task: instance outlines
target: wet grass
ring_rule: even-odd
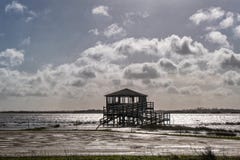
[[[223,139],[236,140],[240,140],[240,137],[227,136],[223,136],[209,135],[199,135],[185,134],[161,134],[163,135],[176,136],[195,137],[204,138],[208,138]]]
[[[34,128],[24,129],[24,131],[43,131],[47,129],[46,127],[38,127]]]
[[[196,127],[178,126],[179,125],[173,126],[168,126],[150,125],[146,125],[148,126],[143,126],[142,129],[151,131],[156,130],[167,130],[176,131],[176,134],[168,134],[166,135],[184,136],[198,137],[211,138],[229,139],[240,140],[240,137],[236,134],[240,132],[239,130],[234,131],[230,130],[219,129],[215,129],[204,127]],[[202,132],[206,132],[205,135],[200,133]]]
[[[201,155],[197,156],[179,156],[175,155],[165,156],[129,156],[125,155],[123,156],[118,155],[110,156],[112,155],[106,156],[41,156],[21,157],[0,157],[0,160],[239,160],[240,157],[234,157],[220,156],[216,156],[211,152],[206,152]]]
[[[239,160],[240,156],[226,156],[224,153],[220,156],[215,155],[215,153],[213,152],[211,147],[207,147],[202,151],[199,152],[195,151],[196,155],[178,155],[170,154],[165,156],[157,155],[159,156],[149,155],[143,155],[139,156],[135,155],[107,155],[103,156],[97,155],[87,155],[80,156],[68,155],[68,151],[65,151],[66,156],[50,156],[46,154],[42,156],[38,156],[33,154],[32,156],[14,156],[10,157],[4,156],[0,156],[0,160]]]
[[[178,125],[160,126],[162,125],[144,125],[146,126],[142,126],[141,128],[147,130],[155,130],[159,129],[164,130],[171,130],[186,131],[208,131],[223,132],[232,133],[234,132],[230,130],[220,129],[215,129],[204,127],[190,127]],[[235,132],[240,132],[240,131],[236,130]]]

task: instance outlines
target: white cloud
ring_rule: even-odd
[[[20,50],[21,51],[14,49],[7,49],[4,51],[0,52],[0,67],[12,67],[22,64],[24,60],[24,52]]]
[[[240,21],[240,14],[238,12],[237,17],[237,21]]]
[[[99,35],[100,34],[97,28],[93,29],[92,29],[87,32],[94,34],[95,35]]]
[[[112,24],[105,29],[104,31],[104,35],[109,38],[112,37],[123,37],[127,35],[126,31],[122,27],[118,26],[119,25],[115,23],[113,24]]]
[[[33,17],[37,17],[37,13],[31,10],[28,10],[28,14]]]
[[[236,26],[234,29],[234,33],[236,37],[240,38],[240,25]]]
[[[238,72],[234,71],[227,71],[227,72],[223,74],[223,80],[225,84],[236,86],[240,86],[240,74]]]
[[[109,44],[99,44],[86,50],[83,55],[88,57],[94,60],[101,61],[113,62],[117,61],[123,63],[133,63],[152,62],[152,61],[157,63],[160,58],[167,58],[175,61],[179,61],[185,59],[189,57],[193,58],[196,56],[201,56],[207,53],[208,51],[201,43],[194,41],[189,37],[180,37],[176,35],[172,35],[164,39],[150,39],[142,38],[138,39],[132,38],[126,38],[115,43]]]
[[[28,17],[25,19],[25,23],[26,21],[27,23],[33,20],[33,17]]]
[[[170,86],[166,88],[167,92],[171,94],[179,94],[179,91],[177,87],[175,86]]]
[[[51,91],[49,87],[44,85],[46,84],[44,82],[42,78],[43,77],[40,77],[38,73],[37,73],[33,75],[22,72],[17,71],[13,71],[6,68],[0,68],[0,73],[1,77],[0,78],[0,82],[4,82],[4,84],[2,87],[0,83],[0,96],[14,97],[33,96],[38,96],[36,97],[43,96],[47,96]]]
[[[150,15],[149,13],[145,11],[146,12],[129,12],[125,13],[123,21],[123,25],[135,24],[135,20],[136,21],[139,19],[144,19],[149,17]]]
[[[110,16],[108,12],[109,10],[110,9],[106,6],[101,5],[92,9],[92,14],[98,15],[109,16]]]
[[[182,55],[201,55],[207,52],[207,49],[203,47],[204,46],[200,43],[195,41],[195,42],[189,37],[185,37],[185,36],[181,38],[178,36],[173,35],[165,39],[171,45],[171,49],[175,51],[174,52],[179,54]]]
[[[26,11],[27,7],[24,5],[16,1],[12,1],[12,3],[7,4],[5,7],[5,12],[11,12],[11,11],[23,13],[25,9]]]
[[[179,91],[181,94],[188,95],[201,95],[202,93],[202,91],[199,86],[185,86],[187,87],[183,87],[179,89]]]
[[[126,67],[124,71],[124,77],[128,79],[154,79],[160,77],[160,73],[158,71],[156,64],[152,63],[143,63],[139,64],[133,64]]]
[[[233,26],[234,22],[234,14],[232,12],[228,12],[226,15],[226,18],[221,21],[219,25],[221,29],[225,29],[230,27]]]
[[[28,36],[28,37],[24,39],[21,43],[21,45],[26,46],[30,45],[31,43],[31,37]]]
[[[29,13],[26,14],[28,14],[26,19],[25,20],[26,24],[27,23],[31,21],[36,18],[37,18],[38,14],[35,12],[31,10],[27,12]]]
[[[230,45],[227,39],[227,36],[218,31],[211,31],[213,32],[209,32],[205,37],[207,41],[212,43],[220,45],[222,47],[230,48]]]
[[[240,55],[236,53],[235,54],[232,50],[224,48],[222,48],[220,49],[215,51],[207,56],[206,57],[207,65],[206,63],[208,70],[215,74],[219,73],[220,74],[224,73],[228,71],[240,71]]]
[[[222,67],[227,67],[232,69],[237,68],[235,69],[240,69],[240,55],[238,54],[229,54],[231,55],[227,55],[226,58],[222,63]]]
[[[202,94],[202,91],[200,87],[195,85],[193,86],[189,85],[191,86],[187,86],[179,88],[178,88],[175,86],[170,86],[166,88],[166,91],[171,94],[178,94],[187,95],[191,95],[198,96]]]
[[[170,60],[165,58],[161,58],[159,61],[159,64],[160,68],[169,73],[177,73],[178,72],[178,68],[176,64]]]
[[[222,8],[218,7],[212,7],[204,10],[202,9],[199,10],[191,16],[189,18],[191,21],[197,25],[198,25],[202,22],[207,21],[212,21],[222,18],[224,16],[225,12]]]
[[[145,90],[150,93],[172,94],[172,96],[183,95],[203,96],[211,94],[212,96],[229,93],[216,88],[223,87],[228,91],[231,91],[231,87],[236,87],[236,91],[240,87],[239,83],[240,65],[240,56],[229,49],[220,49],[213,52],[208,51],[202,44],[191,39],[191,37],[180,37],[176,35],[172,35],[163,39],[131,38],[127,38],[111,43],[99,43],[81,53],[79,58],[75,61],[54,67],[50,65],[43,68],[35,73],[27,73],[14,70],[10,67],[0,68],[0,96],[19,97],[29,96],[68,97],[79,99],[90,99],[85,96],[88,96],[94,99],[94,95],[99,96],[109,91],[125,87],[136,88],[140,90]],[[23,54],[19,61],[14,63],[8,62],[8,66],[14,66],[23,62]],[[237,94],[234,89],[232,94]]]
[[[81,64],[87,63],[89,59],[96,61],[104,62],[108,63],[117,60],[117,59],[120,60],[124,58],[125,58],[125,56],[121,54],[115,54],[116,51],[114,50],[113,46],[110,45],[98,44],[96,46],[89,48],[83,52],[83,55],[88,58],[87,60],[85,59],[78,59],[80,65],[80,60],[81,60]]]
[[[195,71],[199,70],[198,64],[197,64],[196,60],[190,59],[184,59],[186,60],[182,60],[178,65],[179,71],[179,73],[185,75],[183,74],[188,74],[193,72],[197,72]]]
[[[206,40],[212,43],[219,44],[221,48],[222,47],[233,48],[233,46],[229,44],[228,37],[226,36],[231,36],[228,31],[231,29],[233,32],[235,37],[240,37],[240,26],[235,26],[236,23],[237,25],[240,18],[240,17],[239,13],[228,11],[224,11],[222,8],[218,7],[211,7],[207,9],[201,9],[199,10],[189,18],[191,21],[197,25],[201,23],[206,21],[209,22],[204,25],[206,31],[210,32],[209,33],[205,35],[205,40]],[[226,31],[226,35],[221,33],[220,30],[222,30],[225,29]]]
[[[12,1],[12,3],[7,4],[5,7],[5,12],[14,12],[24,14],[25,17],[26,15],[25,21],[26,23],[31,21],[37,17],[38,16],[36,12],[33,11],[28,9],[28,7],[23,4],[20,3],[16,1]]]
[[[229,89],[222,87],[221,87],[217,88],[217,89],[213,91],[213,95],[214,94],[217,96],[223,96],[223,97],[232,95],[233,93],[231,89]]]

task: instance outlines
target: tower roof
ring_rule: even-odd
[[[108,97],[115,96],[145,96],[146,98],[147,95],[137,92],[127,88],[120,90],[106,95],[104,95]]]

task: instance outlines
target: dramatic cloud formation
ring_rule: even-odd
[[[214,43],[220,45],[222,47],[224,47],[229,48],[230,46],[230,45],[227,39],[227,36],[218,31],[213,31],[209,33],[206,35],[206,40],[212,43]]]
[[[234,14],[232,12],[228,12],[225,19],[222,20],[219,25],[220,25],[220,28],[224,29],[228,28],[232,26],[234,22],[234,17],[233,19]]]
[[[227,35],[226,35],[221,32],[225,32],[227,33],[232,31],[232,29],[235,36],[235,37],[239,37],[240,32],[240,28],[237,28],[239,27],[234,25],[238,24],[238,22],[240,18],[239,13],[228,11],[226,11],[219,7],[211,7],[207,9],[201,9],[199,10],[191,16],[188,18],[196,25],[198,25],[203,22],[208,22],[203,25],[201,25],[205,27],[205,31],[210,31],[210,32],[206,34],[205,39],[206,40],[214,44],[217,44],[223,47],[231,48],[232,46],[229,44]],[[229,33],[228,36],[230,36]]]
[[[161,69],[168,73],[177,73],[178,71],[178,67],[175,63],[170,60],[165,58],[161,58],[159,61],[159,65]]]
[[[189,18],[191,21],[197,25],[198,25],[202,22],[207,21],[211,21],[216,20],[223,17],[225,13],[225,11],[221,9],[223,8],[217,7],[212,7],[210,8],[205,10],[201,9],[199,10],[195,13]]]
[[[235,91],[231,89],[232,85],[240,88],[240,56],[228,49],[221,49],[210,52],[200,43],[192,40],[191,37],[180,37],[175,34],[164,39],[148,39],[144,38],[140,39],[130,38],[123,39],[114,43],[102,44],[100,43],[84,51],[78,59],[74,62],[61,65],[55,67],[51,66],[47,66],[36,73],[31,74],[5,68],[0,69],[1,80],[0,91],[0,96],[21,97],[26,96],[43,97],[62,96],[72,98],[83,98],[87,96],[96,96],[100,93],[118,88],[126,87],[142,89],[147,91],[156,92],[163,94],[169,94],[187,96],[218,96],[231,96]],[[8,58],[8,62],[2,60],[0,65],[9,66],[20,65],[23,61],[23,53],[14,49],[9,49],[0,53],[1,57]],[[226,87],[219,88],[221,85]]]
[[[92,9],[92,14],[98,15],[109,16],[110,16],[108,12],[109,10],[110,9],[106,6],[101,5],[101,6],[96,7]]]
[[[157,70],[156,66],[153,65],[155,64],[142,63],[144,64],[140,63],[142,64],[133,64],[125,68],[124,75],[125,78],[130,79],[154,79],[159,77],[160,75]]]
[[[219,78],[219,73],[224,73],[222,77],[217,81],[229,85],[240,85],[239,73],[240,67],[240,59],[239,55],[226,49],[221,49],[211,53],[198,42],[193,41],[190,37],[181,37],[173,35],[162,40],[154,39],[139,39],[129,38],[121,40],[111,44],[99,44],[84,51],[79,59],[72,63],[61,65],[56,67],[48,66],[34,74],[29,74],[5,69],[1,69],[2,74],[1,79],[13,79],[10,81],[1,81],[7,83],[1,93],[15,96],[32,95],[36,96],[59,95],[64,95],[74,97],[80,94],[79,90],[96,90],[96,85],[99,89],[107,90],[114,87],[115,85],[128,86],[143,88],[148,88],[154,86],[156,90],[167,87],[167,93],[181,94],[186,95],[202,95],[206,91],[205,85],[212,85],[215,90],[216,81],[205,83],[202,82],[215,77]],[[0,53],[1,57],[8,58],[10,62],[1,61],[2,65],[14,66],[23,63],[23,53],[14,49],[9,49]],[[141,59],[137,59],[138,56],[145,57],[143,64]],[[176,77],[169,82],[172,76]],[[136,56],[136,60],[131,58]],[[197,81],[200,76],[201,80]],[[192,82],[190,84],[187,79]],[[109,84],[113,84],[110,88]],[[12,86],[16,87],[13,90]]]
[[[4,51],[0,52],[0,68],[3,67],[11,67],[19,65],[23,63],[24,59],[24,55],[23,51],[19,51],[15,49],[7,49]]]
[[[74,110],[92,108],[101,109],[104,104],[103,94],[127,87],[148,94],[150,101],[154,101],[157,109],[172,109],[190,107],[239,107],[240,83],[240,55],[239,51],[240,29],[240,17],[236,7],[231,8],[235,2],[225,8],[223,1],[217,2],[215,6],[209,6],[210,2],[198,3],[188,3],[187,10],[185,5],[177,5],[173,9],[171,3],[159,1],[133,3],[128,1],[121,3],[114,1],[108,4],[104,1],[95,2],[75,1],[70,3],[66,1],[54,2],[52,6],[47,2],[40,5],[37,1],[33,3],[26,1],[14,1],[0,2],[4,8],[2,14],[3,26],[0,30],[1,49],[0,54],[0,97],[1,101],[0,110],[36,110],[60,110],[69,109]],[[172,9],[176,10],[178,14],[172,14]],[[64,10],[68,4],[71,10]]]
[[[229,84],[227,85],[232,85],[239,86],[240,84],[240,74],[235,71],[229,71],[225,73],[224,73],[223,77],[224,79],[224,83]]]

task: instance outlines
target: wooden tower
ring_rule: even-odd
[[[103,127],[134,127],[151,124],[157,124],[162,125],[169,124],[170,120],[170,115],[167,113],[156,113],[154,110],[154,103],[152,102],[147,102],[147,95],[137,92],[126,88],[119,91],[118,91],[105,95],[106,99],[106,107],[103,107],[103,117],[100,121],[100,125],[103,125]]]

